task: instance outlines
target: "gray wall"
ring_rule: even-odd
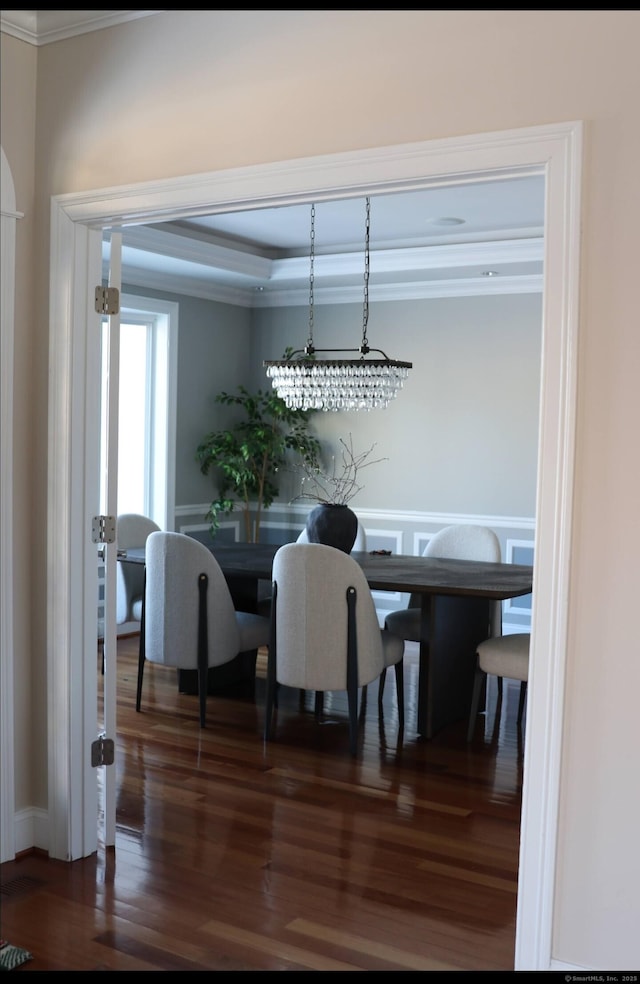
[[[352,413],[318,413],[314,426],[323,441],[334,446],[338,438],[352,433],[356,448],[361,451],[376,443],[375,456],[389,459],[362,473],[364,487],[352,505],[380,509],[534,517],[535,513],[541,333],[541,295],[528,294],[379,303],[371,306],[368,333],[370,347],[381,347],[389,357],[414,362],[404,389],[387,409]],[[255,385],[263,385],[262,359],[279,359],[287,346],[303,347],[307,337],[307,313],[303,308],[255,311],[253,317]],[[358,347],[362,330],[362,310],[358,305],[326,306],[314,311],[314,340],[316,347]]]
[[[317,413],[312,424],[327,454],[351,433],[357,451],[376,445],[371,459],[384,459],[359,473],[364,487],[351,504],[365,509],[453,514],[535,517],[540,365],[541,295],[521,294],[372,303],[367,336],[371,347],[381,347],[390,357],[414,362],[404,389],[386,410],[351,413]],[[279,359],[287,346],[304,347],[308,332],[308,311],[301,307],[255,310],[127,285],[125,292],[179,302],[178,403],[176,430],[176,508],[210,502],[215,492],[213,476],[202,476],[194,454],[203,436],[233,420],[233,410],[215,403],[215,395],[223,390],[234,392],[240,383],[253,390],[270,386],[262,367],[263,359]],[[362,329],[362,309],[359,304],[316,305],[314,339],[317,348],[359,346]],[[299,477],[287,474],[282,478],[280,500],[287,502],[299,492]]]
[[[389,357],[414,362],[404,389],[387,409],[353,413],[317,413],[312,426],[328,455],[339,439],[351,435],[358,452],[375,445],[371,459],[384,459],[361,473],[363,488],[351,504],[355,507],[382,510],[530,517],[535,515],[542,303],[539,293],[372,303],[368,331],[370,346],[382,348]],[[263,359],[280,359],[286,347],[304,347],[308,332],[308,310],[299,307],[253,310],[176,294],[168,294],[128,285],[126,291],[179,302],[178,405],[176,428],[176,508],[209,502],[214,496],[214,477],[202,475],[195,459],[196,448],[205,435],[232,420],[234,411],[214,402],[220,390],[234,392],[240,382],[253,390],[270,386],[262,367]],[[362,329],[362,307],[357,304],[316,306],[314,337],[316,348],[359,346]],[[287,502],[299,492],[298,476],[284,475],[279,499]]]

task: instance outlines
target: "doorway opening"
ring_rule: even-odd
[[[383,188],[406,188],[424,182],[463,181],[469,176],[533,172],[546,175],[547,221],[545,239],[543,334],[544,361],[542,374],[534,616],[532,626],[532,658],[537,665],[529,696],[516,947],[516,970],[549,968],[559,797],[573,494],[573,456],[576,404],[575,390],[582,138],[581,123],[567,123],[332,156],[202,176],[185,187],[184,179],[132,187],[125,195],[65,196],[53,200],[51,228],[51,283],[51,322],[66,329],[55,333],[49,401],[48,563],[57,576],[49,579],[47,596],[49,655],[49,721],[50,855],[70,860],[96,850],[95,777],[89,769],[77,770],[78,746],[89,747],[93,722],[84,721],[85,691],[97,689],[83,657],[95,634],[95,597],[82,587],[95,589],[94,558],[80,524],[90,525],[91,504],[73,513],[87,486],[88,451],[85,442],[92,396],[87,389],[87,321],[83,285],[99,282],[99,229],[109,223],[148,222],[191,214],[274,204]]]

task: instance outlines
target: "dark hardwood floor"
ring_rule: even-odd
[[[120,640],[118,658],[117,841],[115,850],[100,848],[95,856],[67,864],[33,852],[1,866],[1,937],[34,954],[17,972],[44,970],[268,970],[479,971],[513,969],[523,747],[516,720],[519,684],[505,683],[500,720],[496,725],[495,680],[489,691],[488,715],[479,718],[473,743],[466,743],[466,720],[445,729],[428,742],[416,735],[417,662],[411,651],[405,657],[406,732],[398,741],[394,674],[385,687],[383,718],[378,718],[377,685],[370,686],[362,716],[361,754],[357,761],[349,755],[345,698],[327,694],[323,722],[316,722],[311,694],[301,712],[299,693],[281,691],[274,742],[263,743],[264,660],[259,657],[256,685],[208,698],[207,728],[198,728],[197,697],[178,694],[175,671],[146,664],[141,713],[135,713],[137,637]]]

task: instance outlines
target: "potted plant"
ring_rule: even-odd
[[[318,463],[320,447],[319,441],[309,431],[310,418],[313,411],[291,410],[274,391],[250,393],[245,387],[239,385],[237,394],[222,392],[214,398],[220,404],[240,407],[244,414],[232,427],[209,433],[198,446],[196,458],[204,475],[212,469],[217,469],[218,495],[212,502],[206,517],[211,523],[211,534],[215,536],[220,524],[220,516],[231,513],[238,504],[244,513],[245,538],[249,542],[258,542],[263,511],[271,505],[279,493],[278,471],[301,461],[305,468],[315,469]],[[256,513],[252,521],[252,509]]]
[[[386,459],[368,460],[376,445],[359,454],[354,453],[352,437],[350,433],[348,443],[341,437],[339,461],[333,455],[330,468],[324,472],[320,467],[304,462],[301,467],[303,474],[301,491],[295,499],[308,498],[318,502],[307,517],[306,530],[309,541],[328,544],[349,553],[352,549],[356,538],[358,525],[357,517],[347,504],[364,487],[358,483],[359,472],[362,468]]]

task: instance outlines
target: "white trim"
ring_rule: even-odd
[[[162,12],[153,10],[147,11],[108,11],[18,10],[3,10],[0,24],[2,31],[21,40],[38,46],[72,37]]]
[[[13,593],[14,572],[13,533],[13,453],[14,415],[13,411],[14,377],[16,219],[21,216],[16,210],[15,191],[12,173],[4,151],[0,146],[0,256],[2,289],[0,297],[0,498],[2,505],[0,512],[0,696],[1,703],[0,738],[0,863],[15,858],[14,816],[15,806],[14,652]]]
[[[391,522],[406,523],[414,525],[435,525],[439,527],[452,524],[466,524],[485,525],[495,529],[510,529],[535,530],[536,522],[534,517],[527,517],[448,513],[434,513],[418,511],[410,511],[384,510],[356,507],[359,519],[387,524]],[[269,513],[305,516],[312,506],[298,502],[276,502],[269,507]],[[175,516],[207,515],[211,503],[195,503],[175,507]]]
[[[89,738],[80,725],[77,686],[88,685],[81,662],[82,627],[89,617],[95,634],[95,596],[81,603],[82,572],[89,560],[83,550],[82,509],[78,509],[85,465],[83,371],[80,361],[86,324],[82,294],[94,280],[86,225],[98,228],[240,209],[464,182],[543,172],[547,180],[543,338],[534,618],[524,786],[515,969],[549,970],[558,817],[573,487],[576,381],[577,300],[579,292],[579,211],[581,187],[582,123],[570,122],[252,167],[56,197],[52,202],[52,263],[49,518],[48,565],[57,575],[48,584],[50,723],[50,807],[55,834],[56,857],[79,857],[75,825],[85,809],[72,767],[80,745]],[[68,719],[62,718],[56,702],[63,699],[66,687]],[[61,817],[70,827],[63,838]]]
[[[298,256],[273,259],[247,251],[226,247],[202,238],[193,238],[171,231],[171,225],[128,227],[123,236],[123,263],[127,270],[127,282],[138,287],[160,289],[249,308],[266,308],[308,305],[308,258]],[[522,230],[520,239],[375,250],[375,281],[370,288],[370,300],[375,301],[393,301],[522,293],[541,293],[543,285],[542,266],[544,241],[540,230]],[[319,304],[345,304],[361,301],[361,255],[353,252],[317,255],[315,266],[315,302]],[[451,273],[469,267],[476,269],[499,267],[502,275],[494,278]],[[396,282],[393,277],[413,271],[415,280]],[[520,271],[523,264],[534,265],[527,273],[509,273],[515,263]],[[105,239],[103,250],[104,274],[108,268],[108,245]],[[441,279],[424,279],[437,271],[441,272]],[[165,270],[167,256],[171,256],[171,270]],[[334,281],[334,286],[324,286],[325,279]]]
[[[583,127],[575,123],[546,166],[546,210],[545,289],[543,299],[543,348],[538,463],[537,514],[531,643],[531,672],[528,684],[527,715],[516,936],[515,969],[549,970],[551,960],[556,856],[558,832],[571,549],[576,414],[577,358]]]
[[[244,308],[261,309],[295,306],[308,307],[308,289],[285,289],[259,292],[212,283],[203,278],[155,271],[127,265],[127,284],[141,288],[167,291]],[[395,302],[413,300],[542,293],[543,277],[537,273],[528,275],[450,279],[393,284],[373,284],[370,289],[370,301],[375,302]],[[341,304],[361,302],[362,289],[354,286],[317,287],[314,291],[314,304]]]
[[[262,207],[330,200],[380,192],[401,191],[523,176],[542,173],[561,145],[571,137],[582,124],[568,123],[483,134],[353,152],[203,173],[132,185],[124,185],[56,196],[54,201],[72,221],[100,227],[175,220],[197,214],[215,214],[246,209],[258,205]]]
[[[48,819],[47,811],[42,809],[34,807],[18,811],[15,816],[12,826],[15,830],[15,850],[17,855],[35,847],[46,852],[49,842]]]
[[[210,524],[204,522],[197,524],[176,525],[177,532],[186,533],[204,532],[210,530]],[[221,521],[219,525],[219,530],[230,529],[234,532],[234,542],[240,542],[240,531],[241,523],[238,519],[237,521]],[[208,505],[205,509],[205,513],[208,512]]]
[[[97,660],[88,660],[85,654],[96,649],[97,549],[91,541],[91,520],[99,500],[87,501],[88,470],[94,465],[95,449],[88,448],[85,438],[94,437],[93,430],[87,426],[88,406],[95,406],[99,424],[99,403],[88,390],[97,393],[98,362],[93,375],[94,387],[87,386],[87,341],[98,351],[99,317],[91,307],[94,286],[101,282],[100,233],[74,223],[52,201],[50,292],[48,451],[47,543],[48,575],[47,582],[47,663],[49,853],[52,858],[72,860],[92,854],[97,848],[97,774],[90,764],[90,747],[97,734],[97,700],[94,692]],[[87,326],[95,327],[95,340],[88,339]]]
[[[494,529],[526,529],[535,530],[536,526],[535,517],[525,517],[471,514],[445,513],[427,513],[416,511],[389,511],[381,512],[357,508],[358,515],[364,518],[376,518],[383,515],[386,520],[408,523],[415,525],[427,524],[440,526],[458,524],[482,525],[489,526]]]

